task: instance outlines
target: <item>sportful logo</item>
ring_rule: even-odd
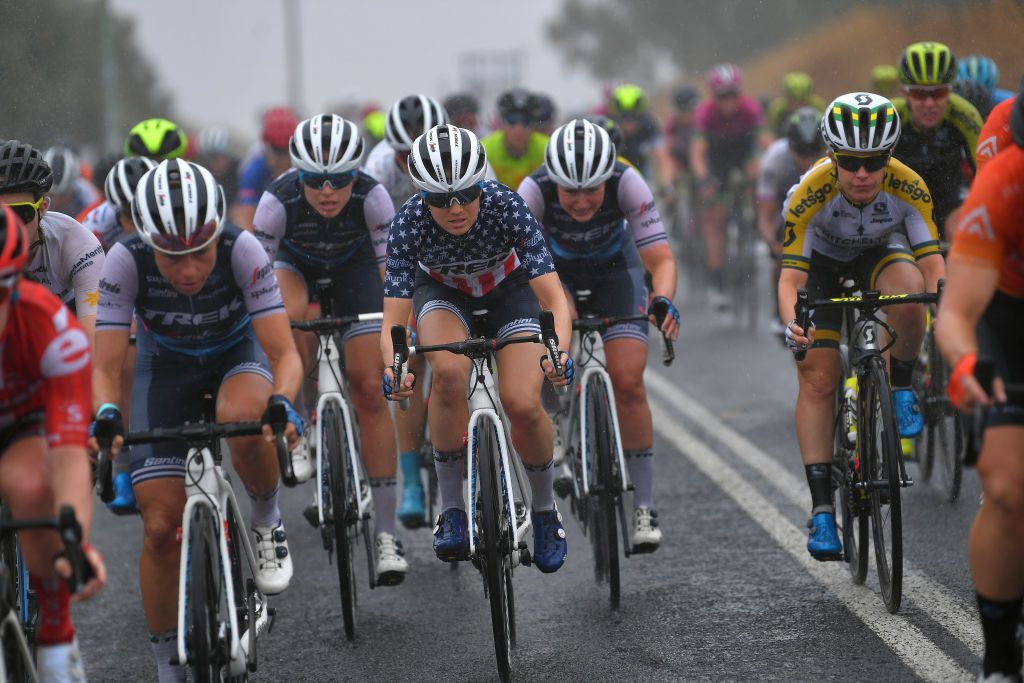
[[[995,236],[986,207],[982,205],[971,211],[962,218],[959,226],[956,232],[971,236],[975,236],[980,237],[989,241],[995,241]]]

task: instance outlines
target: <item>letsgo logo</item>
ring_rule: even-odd
[[[927,188],[923,187],[920,179],[916,179],[912,182],[890,175],[889,178],[889,184],[891,188],[908,196],[914,201],[921,201],[927,204],[931,204],[932,200]]]
[[[805,195],[797,205],[795,202],[795,196],[791,202],[789,212],[795,216],[799,217],[812,207],[825,201],[832,192],[834,186],[830,183],[827,183],[816,189],[809,187]]]

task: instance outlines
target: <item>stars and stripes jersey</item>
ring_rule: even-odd
[[[1014,100],[1010,99],[995,106],[990,113],[981,130],[978,140],[976,153],[978,172],[1002,150],[1013,144],[1010,126],[1010,121]]]
[[[940,245],[933,215],[933,203],[927,187],[919,175],[896,159],[891,159],[883,177],[881,190],[875,198],[861,205],[850,202],[840,191],[832,162],[827,158],[818,162],[789,191],[783,210],[784,230],[782,267],[808,271],[815,252],[841,262],[849,262],[864,250],[888,244],[893,234],[903,227],[916,260],[940,252]]]
[[[46,437],[49,447],[68,446],[85,447],[88,427],[92,412],[91,397],[91,356],[88,338],[69,309],[42,285],[22,279],[13,294],[9,317],[0,340],[0,430],[4,430],[21,420],[41,411],[44,416]]]
[[[606,182],[603,202],[593,217],[584,223],[576,220],[560,205],[556,184],[551,180],[544,166],[522,181],[518,192],[542,226],[548,239],[548,247],[556,260],[606,262],[622,252],[627,241],[632,240],[640,251],[658,244],[667,244],[667,236],[652,193],[642,176],[633,168],[617,161],[612,175]]]
[[[986,164],[978,175],[961,210],[959,223],[954,236],[949,256],[950,261],[963,260],[982,267],[999,271],[998,290],[1012,297],[1024,299],[1024,149],[1012,143]]]
[[[29,279],[44,286],[80,316],[96,315],[99,298],[98,285],[104,262],[104,250],[96,236],[73,218],[61,213],[49,211],[42,218],[39,225],[39,239],[32,249],[30,261],[25,273]]]
[[[484,180],[477,221],[465,235],[453,236],[436,224],[420,196],[414,196],[405,203],[392,221],[388,244],[385,281],[385,298],[412,298],[417,270],[438,282],[474,297],[484,296],[518,269],[522,267],[530,279],[555,271],[554,266],[540,226],[521,197],[511,189],[494,181]]]

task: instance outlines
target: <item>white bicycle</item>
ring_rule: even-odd
[[[551,313],[544,311],[541,316],[544,333],[498,340],[476,337],[455,343],[426,346],[407,346],[405,326],[395,325],[391,331],[395,357],[392,369],[398,386],[410,355],[444,351],[465,356],[472,361],[468,386],[469,406],[467,476],[469,559],[482,574],[485,593],[489,601],[498,672],[502,682],[511,679],[511,653],[516,641],[516,630],[512,576],[514,568],[521,564],[530,565],[532,559],[526,540],[533,528],[529,513],[532,498],[524,468],[509,439],[509,423],[502,408],[491,368],[496,352],[511,344],[547,342],[554,334]],[[473,311],[473,330],[480,330],[487,310]],[[549,359],[560,368],[560,358],[549,347]]]

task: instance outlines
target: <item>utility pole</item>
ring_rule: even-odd
[[[101,154],[120,150],[123,133],[121,129],[121,115],[118,97],[118,65],[114,49],[108,0],[101,0],[98,4],[100,31],[101,89],[103,105],[101,114],[103,148]]]
[[[288,103],[297,113],[301,113],[303,105],[303,92],[302,81],[303,75],[301,46],[299,28],[299,9],[300,11],[299,0],[283,0],[285,34],[284,39],[286,71],[286,87]]]

